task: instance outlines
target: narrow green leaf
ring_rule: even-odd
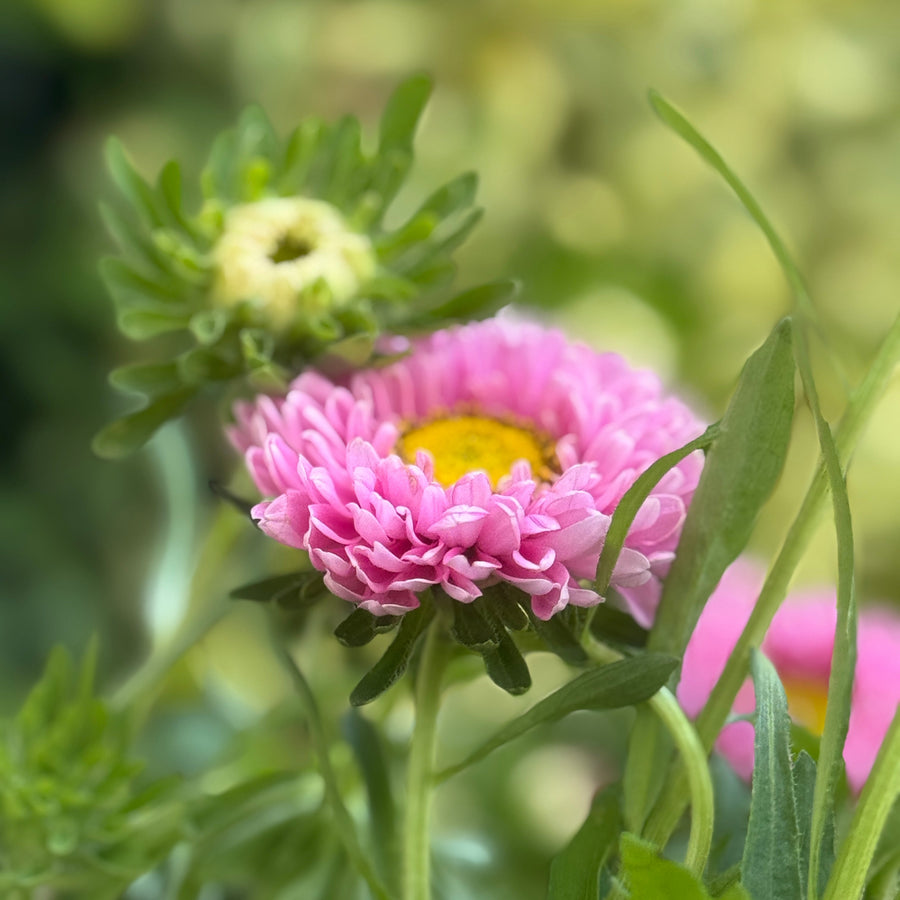
[[[400,844],[397,826],[397,815],[391,782],[388,760],[381,734],[370,722],[355,709],[351,709],[341,720],[342,735],[352,749],[366,788],[370,818],[371,843],[375,851],[378,870],[388,886],[396,886],[400,869]]]
[[[404,674],[415,646],[434,615],[434,608],[430,604],[421,606],[402,616],[398,633],[384,654],[368,673],[361,679],[350,695],[350,703],[354,706],[361,706],[372,701],[389,688]]]
[[[308,117],[299,124],[289,137],[283,164],[283,169],[279,182],[279,192],[283,195],[299,194],[306,183],[311,164],[317,153],[319,145],[325,131],[325,125],[319,118]]]
[[[654,847],[632,834],[626,833],[622,835],[620,846],[623,874],[634,900],[700,900],[710,900],[709,895],[702,884],[684,867],[670,860],[661,858]]]
[[[572,630],[565,624],[561,616],[557,615],[545,621],[530,613],[531,623],[535,631],[549,649],[571,666],[583,666],[588,664],[589,658],[579,640]]]
[[[99,268],[103,281],[116,303],[126,307],[150,301],[163,307],[173,306],[180,307],[185,303],[185,288],[171,277],[170,273],[162,274],[158,277],[144,274],[135,269],[130,263],[118,257],[106,257],[100,261]]]
[[[621,831],[621,821],[618,798],[615,790],[608,788],[595,796],[587,817],[577,832],[551,863],[547,900],[597,900],[599,873],[614,847]]]
[[[206,347],[196,347],[180,355],[177,360],[177,369],[182,380],[189,384],[202,384],[210,382],[227,380],[240,374],[242,370],[241,361],[235,358],[233,347],[219,347],[214,349]]]
[[[612,606],[608,602],[592,608],[592,615],[590,621],[590,632],[601,642],[614,645],[622,645],[637,648],[645,647],[649,632],[643,628],[627,613]],[[622,507],[621,501],[617,511]]]
[[[105,227],[114,240],[125,253],[140,260],[144,265],[166,275],[170,274],[169,261],[160,253],[146,230],[125,218],[115,209],[103,203],[99,203],[99,210]]]
[[[334,633],[340,643],[348,647],[356,647],[363,646],[371,641],[376,635],[389,631],[396,626],[400,619],[395,616],[376,616],[364,609],[357,608],[335,628]]]
[[[143,409],[122,418],[105,427],[95,437],[92,443],[92,449],[99,456],[109,459],[121,459],[131,454],[144,444],[162,424],[179,414],[194,393],[194,389],[185,389],[158,398]]]
[[[144,394],[151,397],[171,392],[183,386],[175,363],[160,363],[134,364],[114,369],[109,376],[109,380],[113,387],[124,392]]]
[[[862,896],[867,876],[881,836],[892,810],[900,797],[900,707],[898,707],[864,787],[849,826],[846,830],[824,896],[824,900],[845,900]]]
[[[657,460],[640,475],[621,499],[614,512],[598,562],[594,588],[600,596],[605,596],[617,561],[634,519],[644,502],[664,475],[690,454],[699,450],[707,450],[718,435],[719,424],[714,424],[698,437]],[[597,606],[595,610],[594,617],[605,607]]]
[[[753,900],[797,900],[805,895],[800,868],[801,853],[790,751],[790,721],[785,693],[773,666],[759,651],[754,651],[751,665],[756,699],[754,751],[755,755],[749,823],[742,863],[742,883]]]
[[[271,576],[261,580],[245,584],[231,590],[229,596],[234,599],[246,600],[262,603],[278,603],[279,599],[291,593],[297,593],[309,581],[318,577],[320,573],[308,570],[304,570],[275,576]]]
[[[135,340],[146,340],[170,332],[185,329],[188,324],[190,317],[188,313],[169,313],[135,309],[121,312],[117,317],[117,324],[120,330],[128,337]]]
[[[408,79],[400,84],[389,99],[381,118],[379,133],[379,154],[397,148],[407,150],[411,148],[417,126],[432,91],[432,81],[427,75],[419,74]]]
[[[482,759],[494,750],[524,734],[536,726],[556,721],[577,710],[594,710],[618,708],[633,705],[649,698],[664,684],[678,661],[671,657],[654,654],[644,655],[629,657],[584,673],[537,703],[526,712],[505,725],[460,763],[441,772],[438,777],[442,780]]]
[[[794,405],[794,364],[791,346],[791,322],[783,319],[746,363],[708,455],[683,528],[676,558],[666,579],[663,594],[648,644],[651,649],[682,654],[706,601],[726,569],[744,549],[760,511],[781,474],[790,436]]]
[[[106,143],[106,159],[109,170],[116,185],[151,229],[162,226],[168,222],[155,192],[145,180],[139,175],[129,159],[121,142],[113,136]]]
[[[494,623],[495,628],[501,627],[514,631],[519,631],[528,628],[531,620],[525,607],[530,604],[530,598],[522,591],[506,582],[501,582],[485,589],[482,597],[475,600],[474,605],[489,621]]]
[[[503,280],[478,286],[467,290],[438,305],[425,309],[418,313],[412,312],[412,321],[426,321],[433,324],[460,321],[491,315],[512,300],[519,290],[518,282],[511,280]]]

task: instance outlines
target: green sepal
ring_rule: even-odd
[[[350,694],[350,702],[352,706],[362,706],[375,699],[388,689],[404,674],[416,645],[435,614],[433,607],[429,602],[403,615],[395,638],[379,660],[360,681]]]
[[[481,652],[489,678],[499,687],[514,696],[525,693],[531,686],[532,682],[527,663],[510,635],[503,629],[498,635],[497,646],[488,646]]]
[[[388,632],[397,626],[400,621],[399,617],[390,615],[376,616],[363,608],[357,608],[335,628],[334,633],[339,642],[347,647],[358,647],[366,645],[379,634]]]
[[[489,648],[494,648],[498,645],[499,641],[494,629],[479,611],[475,604],[457,602],[452,605],[453,615],[453,623],[451,627],[451,635],[455,641],[468,648],[480,652]]]
[[[482,597],[473,602],[478,609],[486,608],[486,614],[489,620],[500,624],[507,629],[514,631],[521,631],[529,627],[530,621],[528,609],[530,604],[530,597],[524,592],[506,582],[501,582],[485,589]]]

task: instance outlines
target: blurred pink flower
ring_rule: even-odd
[[[340,385],[308,371],[295,380],[285,398],[262,397],[236,406],[231,439],[242,452],[260,493],[272,497],[252,510],[262,530],[282,543],[307,550],[332,592],[376,614],[399,614],[418,606],[417,594],[433,584],[463,603],[477,598],[485,585],[504,579],[530,595],[534,613],[545,620],[570,603],[588,607],[601,599],[576,580],[593,578],[612,512],[637,475],[656,459],[701,433],[702,425],[680,400],[664,397],[656,375],[632,369],[616,354],[599,354],[539,325],[502,318],[436,332],[414,344],[410,355],[384,368],[362,371]],[[702,455],[692,454],[664,477],[637,515],[611,582],[626,597],[642,622],[652,619],[659,592],[659,577],[667,571],[702,465]]]
[[[785,687],[792,719],[816,734],[822,734],[836,618],[835,591],[831,588],[799,591],[791,594],[774,618],[761,648],[775,667]],[[862,788],[900,701],[900,613],[887,608],[867,607],[860,612],[858,630],[858,660],[853,691],[852,708],[844,754],[848,780],[855,792]],[[757,598],[766,573],[758,564],[741,558],[728,569],[704,610],[686,650],[678,697],[687,714],[697,716],[717,681]],[[744,720],[724,727],[716,746],[743,778],[750,779],[753,766],[753,726]],[[755,707],[752,683],[745,683],[732,710],[737,715],[752,713]]]

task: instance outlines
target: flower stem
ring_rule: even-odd
[[[684,866],[699,878],[705,869],[712,841],[714,818],[713,788],[707,761],[707,753],[701,743],[695,729],[668,688],[662,687],[646,703],[659,719],[670,734],[680,754],[686,772],[691,805],[691,826]],[[587,645],[588,653],[597,661],[606,664],[622,659],[621,654],[591,639]]]
[[[232,550],[236,539],[244,529],[244,524],[231,509],[222,506],[216,514],[205,545],[191,579],[187,612],[175,631],[161,646],[112,693],[109,703],[113,709],[121,711],[132,709],[136,724],[140,722],[150,709],[158,688],[170,670],[234,608],[234,602],[222,596],[216,585],[224,561]]]
[[[696,722],[697,733],[707,753],[711,750],[748,672],[751,649],[760,645],[773,618],[785,597],[792,577],[824,513],[829,488],[824,463],[820,461],[799,511],[780,551],[768,574],[754,609],[728,660],[721,676]],[[894,323],[865,377],[853,395],[835,435],[836,450],[841,460],[848,461],[866,425],[883,394],[900,359],[900,317]],[[643,837],[662,847],[666,843],[674,830],[686,806],[688,785],[683,765],[676,760],[676,767],[648,821]]]
[[[359,843],[356,825],[343,801],[335,772],[331,764],[328,743],[320,711],[313,692],[304,674],[297,664],[286,643],[283,634],[270,615],[270,634],[274,650],[287,671],[304,707],[310,734],[324,784],[326,798],[335,820],[337,834],[350,860],[367,884],[375,900],[392,900],[391,895],[379,878],[372,864]]]
[[[868,870],[886,820],[900,792],[900,705],[896,713],[863,790],[851,823],[836,861],[823,900],[841,900],[861,897],[865,888]]]
[[[404,860],[403,900],[430,900],[430,821],[434,783],[433,774],[436,740],[436,729],[444,670],[450,655],[450,646],[444,637],[440,613],[431,624],[426,636],[415,685],[415,720],[407,767],[406,811],[403,836]]]

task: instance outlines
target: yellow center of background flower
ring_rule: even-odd
[[[789,710],[792,719],[813,734],[820,737],[823,733],[827,703],[827,683],[818,680],[798,678],[784,678],[783,683],[788,702]]]
[[[435,480],[447,487],[469,472],[484,471],[494,487],[503,476],[509,474],[514,463],[522,459],[530,464],[534,475],[539,479],[550,480],[556,467],[551,441],[532,430],[493,418],[474,415],[461,415],[438,419],[407,429],[399,439],[398,450],[405,459],[413,461],[418,450],[425,450],[433,457],[435,465]]]

